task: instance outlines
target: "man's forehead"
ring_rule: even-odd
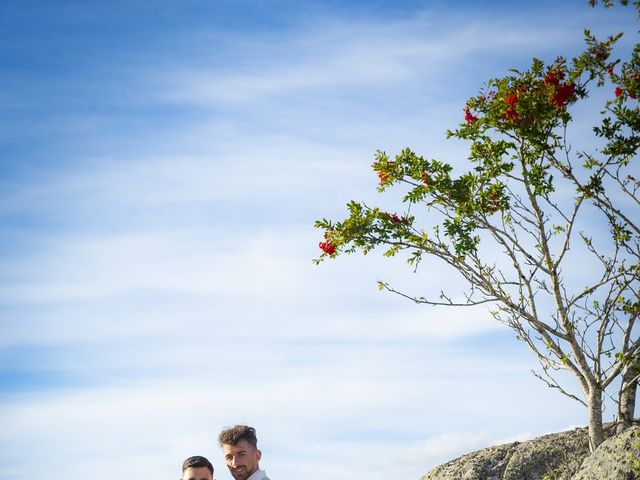
[[[207,467],[189,467],[183,471],[183,480],[211,480],[211,473]]]
[[[246,452],[255,450],[249,442],[245,440],[241,440],[234,445],[223,444],[223,449],[224,453],[235,453]]]

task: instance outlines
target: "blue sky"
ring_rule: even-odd
[[[437,464],[474,449],[585,424],[584,409],[547,388],[528,373],[537,363],[510,331],[491,320],[486,310],[442,310],[417,306],[376,290],[378,278],[426,294],[457,283],[452,273],[428,265],[416,274],[399,261],[352,257],[314,267],[321,235],[312,224],[319,217],[340,218],[349,199],[376,200],[376,177],[369,167],[377,148],[393,153],[409,145],[419,153],[463,165],[466,146],[445,140],[444,131],[462,121],[462,106],[490,78],[527,65],[534,55],[547,61],[581,51],[583,27],[603,35],[626,30],[621,48],[633,43],[636,27],[631,10],[589,9],[586,1],[435,2],[425,1],[59,1],[4,1],[0,7],[0,397],[0,478],[18,479],[60,479],[135,477],[179,478],[181,460],[193,454],[205,454],[214,463],[218,480],[230,480],[215,440],[222,427],[244,422],[257,427],[265,470],[278,480],[417,478]]]

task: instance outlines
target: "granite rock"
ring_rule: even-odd
[[[640,480],[640,426],[634,426],[602,443],[594,453],[586,458],[581,467],[571,480]]]
[[[604,428],[607,439],[594,454],[590,456],[588,432],[587,428],[579,428],[569,431],[551,434],[523,442],[515,442],[491,447],[470,453],[435,468],[422,477],[421,480],[640,480],[640,476],[628,476],[627,472],[635,475],[631,469],[635,464],[640,472],[640,426],[633,427],[614,438],[615,429],[613,425],[608,425]]]

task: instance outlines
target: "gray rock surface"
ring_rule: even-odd
[[[640,426],[634,426],[602,443],[596,451],[585,459],[581,467],[572,480],[640,480]]]
[[[589,454],[589,443],[588,432],[586,428],[580,428],[574,430],[546,435],[533,440],[521,443],[509,460],[502,480],[541,480],[545,474],[554,474],[551,478],[559,480],[569,479],[571,474],[579,468],[583,461]]]
[[[519,444],[518,441],[514,443],[496,446],[480,450],[463,456],[447,463],[434,469],[421,478],[422,480],[501,480],[508,461]]]
[[[492,447],[473,452],[435,468],[422,477],[421,480],[640,480],[640,476],[631,468],[636,468],[640,473],[640,426],[636,426],[620,435],[612,438],[615,429],[609,424],[605,429],[605,434],[609,438],[594,454],[590,455],[587,428],[579,428],[574,430],[547,435],[528,441],[511,443]]]

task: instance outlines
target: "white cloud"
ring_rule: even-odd
[[[381,277],[402,279],[409,285],[419,279],[426,292],[436,292],[446,275],[415,274],[403,263],[363,257],[347,258],[314,266],[310,260],[319,253],[317,246],[319,234],[308,227],[283,226],[256,229],[250,237],[232,230],[206,228],[180,232],[155,232],[77,237],[63,237],[48,240],[38,255],[5,261],[6,268],[22,272],[20,282],[6,280],[0,284],[0,300],[6,305],[43,305],[32,311],[30,320],[18,322],[4,338],[5,342],[84,340],[146,335],[149,331],[168,332],[182,324],[206,325],[226,332],[225,319],[230,316],[263,334],[273,331],[284,338],[295,336],[369,339],[436,338],[465,337],[504,328],[488,316],[486,308],[453,309],[419,306],[391,294],[377,292],[376,279]],[[296,321],[295,317],[303,310],[306,321]],[[153,305],[157,298],[164,298],[158,307]]]
[[[415,462],[422,461],[426,458],[435,458],[439,459],[448,458],[454,458],[458,456],[462,453],[467,453],[489,444],[490,438],[486,433],[444,433],[428,439],[420,443],[410,454],[410,459]]]
[[[252,60],[244,62],[255,66],[226,71],[215,65],[210,68],[204,67],[163,68],[164,73],[157,74],[157,80],[170,86],[165,98],[175,101],[207,105],[256,102],[272,96],[296,94],[301,91],[323,92],[329,90],[374,88],[402,82],[433,82],[450,73],[452,68],[479,55],[499,49],[503,55],[509,51],[535,47],[539,50],[575,38],[568,34],[567,29],[559,30],[542,19],[500,18],[470,20],[454,13],[445,17],[425,12],[415,18],[388,22],[349,21],[346,25],[340,21],[324,19],[304,30],[291,32],[269,45],[268,62],[264,58],[263,44],[247,43],[244,53]],[[239,41],[234,36],[230,40]]]

